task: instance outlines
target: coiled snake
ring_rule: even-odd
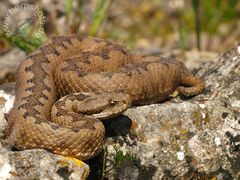
[[[85,36],[66,36],[64,37],[55,37],[28,56],[20,65],[16,74],[16,96],[14,105],[9,114],[7,132],[10,144],[19,149],[43,148],[55,153],[74,157],[83,160],[91,158],[100,152],[104,143],[104,138],[105,130],[103,125],[100,120],[118,115],[132,105],[140,105],[163,101],[168,98],[174,91],[186,96],[195,95],[203,91],[205,86],[203,81],[191,75],[182,63],[176,61],[155,56],[144,56],[133,55],[124,47],[113,43],[96,38]]]

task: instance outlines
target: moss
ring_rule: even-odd
[[[119,150],[121,149],[116,149],[115,164],[116,166],[120,166],[124,164],[128,161],[131,161],[136,160],[136,155],[132,153],[128,153],[128,152],[124,154],[123,151]]]
[[[138,160],[136,154],[128,152],[124,153],[119,147],[115,146],[113,146],[115,151],[114,155],[115,156],[111,159],[108,158],[109,153],[106,149],[104,155],[104,168],[103,173],[106,174],[114,169],[121,167],[130,162]]]
[[[205,117],[203,117],[201,112],[202,111],[199,110],[195,111],[192,115],[193,123],[198,130],[200,130],[202,127],[202,125],[207,123],[210,122],[209,115],[208,113],[204,112],[205,113]]]

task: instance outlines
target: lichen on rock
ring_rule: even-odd
[[[236,179],[240,177],[240,155],[239,151],[240,143],[240,107],[239,103],[240,95],[240,46],[236,46],[227,51],[211,62],[206,63],[196,70],[196,75],[205,79],[207,87],[203,93],[193,98],[188,99],[180,98],[176,98],[164,103],[147,106],[135,107],[127,110],[124,114],[130,118],[132,123],[130,133],[126,136],[121,136],[108,138],[107,143],[109,147],[117,143],[128,153],[132,153],[136,154],[136,160],[121,167],[114,169],[105,176],[118,179],[145,179],[186,178],[199,178]],[[111,126],[114,126],[115,121],[111,121]]]
[[[163,103],[145,106],[133,107],[129,109],[121,116],[114,119],[104,121],[107,133],[106,150],[103,162],[105,162],[103,172],[105,177],[111,179],[157,179],[190,178],[199,178],[238,179],[240,175],[240,101],[240,46],[236,46],[221,55],[211,62],[203,64],[200,68],[195,71],[197,76],[204,78],[207,86],[203,93],[192,98],[178,97]],[[64,166],[58,155],[54,155],[44,150],[38,150],[12,151],[3,143],[0,154],[0,178],[28,177],[42,177],[62,179],[67,178],[78,179],[81,173],[84,178],[89,170],[87,165],[83,164],[82,168],[75,163]],[[0,100],[0,118],[2,126],[6,122],[3,117],[4,110],[6,103],[6,97],[5,100]],[[3,137],[4,125],[1,129],[1,142],[3,142]],[[5,86],[0,89],[12,89]]]
[[[12,90],[14,89],[14,84],[7,84],[0,86],[0,96],[3,100],[0,103],[0,135],[1,139],[0,150],[0,180],[8,180],[29,179],[27,180],[36,179],[52,179],[61,180],[68,179],[73,180],[82,179],[86,179],[89,173],[89,166],[83,162],[75,159],[68,158],[58,155],[53,154],[42,149],[29,150],[19,151],[12,151],[12,147],[8,146],[4,131],[6,127],[7,122],[4,118],[4,114],[8,112],[11,108],[13,104],[14,98],[14,94]]]

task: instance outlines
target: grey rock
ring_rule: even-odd
[[[206,178],[229,179],[238,179],[240,175],[240,106],[240,45],[235,47],[221,55],[213,61],[205,64],[195,71],[196,75],[205,79],[207,87],[203,93],[193,98],[188,98],[178,97],[164,103],[145,106],[133,107],[128,110],[121,116],[114,119],[103,121],[106,127],[107,135],[106,147],[104,151],[104,167],[98,167],[103,169],[104,176],[109,179],[189,179]],[[6,144],[2,141],[3,146],[0,155],[9,165],[0,162],[1,167],[12,168],[14,163],[10,163],[18,160],[19,156],[29,157],[36,166],[38,170],[33,173],[37,176],[45,173],[47,169],[39,165],[39,161],[46,156],[51,159],[46,167],[51,166],[56,167],[56,159],[50,157],[59,155],[53,155],[43,150],[30,150],[18,152],[12,152],[7,148]],[[51,178],[59,176],[56,169],[51,169],[52,174]],[[4,89],[11,93],[10,86],[5,85]],[[3,108],[2,112],[8,111],[5,102]],[[22,166],[14,166],[15,170],[21,167],[25,167],[27,163]],[[16,173],[21,174],[20,168]],[[49,173],[51,168],[47,168]],[[10,95],[7,99],[11,99]]]
[[[4,150],[0,150],[0,179],[17,180],[24,180],[39,179],[43,180],[48,179],[58,180],[71,179],[73,180],[78,179],[86,179],[88,174],[89,170],[88,166],[80,161],[75,163],[75,160],[68,159],[62,156],[52,154],[44,150],[36,149],[36,150],[14,151],[16,152]]]
[[[106,151],[106,165],[105,176],[111,179],[173,179],[206,178],[229,179],[240,179],[240,45],[235,47],[221,55],[211,62],[205,64],[195,71],[196,75],[205,79],[207,86],[206,90],[201,94],[193,98],[184,99],[179,97],[164,103],[131,108],[124,113],[129,119],[124,118],[120,118],[116,121],[113,120],[106,122],[108,128],[117,127],[114,134],[109,134]],[[123,134],[119,129],[125,129]],[[127,126],[125,121],[130,121]]]
[[[4,131],[6,127],[7,123],[4,117],[6,113],[10,110],[13,104],[14,100],[14,84],[5,84],[0,86],[0,143],[0,180],[31,180],[35,179],[46,180],[50,179],[53,180],[62,180],[66,179],[75,180],[86,179],[89,173],[89,166],[83,162],[78,160],[56,155],[41,149],[30,150],[18,151],[12,149],[8,144]]]
[[[6,75],[10,73],[14,73],[16,70],[20,62],[23,61],[26,56],[26,54],[22,51],[17,48],[12,48],[11,50],[7,52],[3,55],[1,55],[0,60],[0,79],[3,79]]]

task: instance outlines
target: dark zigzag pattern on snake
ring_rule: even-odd
[[[16,74],[16,95],[14,106],[10,112],[8,118],[7,134],[9,138],[9,143],[20,149],[43,148],[55,153],[73,157],[84,160],[92,157],[100,152],[104,143],[104,136],[105,132],[103,124],[97,118],[105,118],[104,116],[111,116],[119,114],[128,108],[131,104],[138,105],[161,102],[169,98],[173,92],[177,92],[182,95],[189,96],[195,95],[203,91],[205,85],[203,81],[191,75],[184,65],[180,62],[155,56],[147,56],[133,55],[123,46],[96,38],[85,36],[67,36],[65,37],[54,37],[48,42],[28,56],[20,65]],[[91,115],[92,112],[96,114]]]

